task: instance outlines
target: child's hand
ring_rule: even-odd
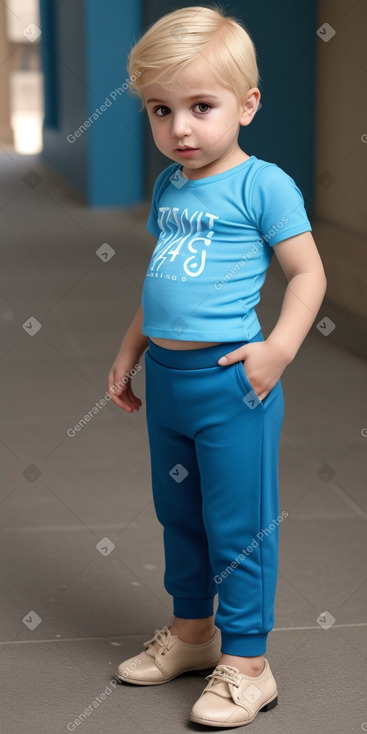
[[[250,343],[224,355],[228,361],[221,363],[225,366],[240,361],[244,362],[243,367],[247,378],[260,400],[264,399],[274,386],[280,377],[289,362],[284,353],[273,344],[266,341]],[[219,363],[224,358],[220,358]]]
[[[119,407],[129,412],[138,411],[143,402],[134,394],[131,385],[131,381],[130,370],[135,367],[138,360],[136,357],[131,358],[130,354],[126,355],[119,353],[112,366],[108,376],[108,391],[111,396],[112,401]]]

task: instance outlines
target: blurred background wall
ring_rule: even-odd
[[[337,318],[339,331],[343,334],[344,343],[356,353],[367,357],[367,206],[367,47],[366,40],[367,18],[367,3],[353,0],[319,0],[317,4],[317,27],[327,22],[337,33],[326,42],[320,41],[317,45],[317,72],[315,116],[315,167],[314,174],[316,238],[328,277],[327,301],[330,313]]]
[[[142,8],[140,2],[127,3],[116,0],[78,2],[50,0],[40,0],[42,35],[41,40],[42,62],[45,78],[44,157],[52,160],[52,164],[78,191],[89,206],[127,206],[140,200],[143,188],[143,169],[142,118],[138,114],[138,103],[126,94],[126,56],[133,36],[141,32]]]

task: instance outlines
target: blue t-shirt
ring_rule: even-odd
[[[249,159],[224,172],[197,180],[191,180],[181,173],[182,165],[173,163],[161,172],[155,181],[152,203],[146,227],[158,240],[147,269],[142,292],[143,323],[142,334],[153,337],[189,341],[211,341],[222,342],[251,339],[262,329],[255,310],[273,253],[272,246],[285,239],[312,229],[306,213],[302,194],[292,178],[275,164],[264,161],[252,155]]]

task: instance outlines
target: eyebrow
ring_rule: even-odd
[[[196,94],[192,96],[185,98],[184,101],[189,101],[200,98],[209,98],[217,100],[220,100],[217,96],[203,92],[203,93]],[[161,103],[163,104],[162,100],[156,99],[150,98],[152,99],[147,100],[146,104],[147,104],[151,102],[156,102]]]

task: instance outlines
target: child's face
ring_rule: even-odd
[[[196,171],[203,176],[213,175],[220,168],[225,171],[235,165],[244,154],[238,144],[239,126],[248,124],[255,113],[260,95],[259,89],[254,88],[249,91],[243,104],[239,104],[233,91],[221,85],[212,74],[210,64],[204,59],[196,59],[182,70],[180,83],[171,84],[151,83],[144,88],[144,98],[155,144],[160,151],[170,159],[183,165],[188,173]],[[190,153],[184,153],[178,149],[185,146],[196,149]],[[243,106],[247,99],[247,109]]]

